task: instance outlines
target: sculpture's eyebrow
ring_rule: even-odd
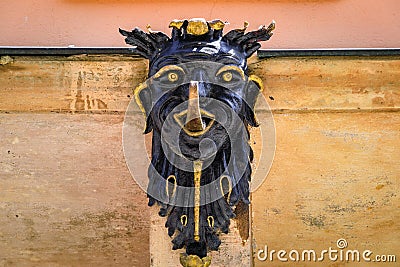
[[[190,62],[194,60],[206,60],[204,61],[210,60],[211,56],[208,54],[202,53],[196,52],[198,53],[188,53],[184,55],[182,55],[182,60],[184,60],[186,62]]]
[[[233,70],[239,73],[244,81],[245,80],[246,80],[244,72],[242,69],[236,66],[232,65],[222,66],[217,72],[216,75],[217,76],[222,73],[226,71]]]
[[[184,69],[178,66],[174,65],[168,65],[161,68],[161,69],[157,71],[157,73],[152,76],[156,79],[160,77],[160,76],[166,72],[175,70],[180,71],[184,73],[185,72]]]
[[[240,65],[241,60],[236,55],[228,53],[220,53],[222,54],[218,54],[215,60],[224,64],[231,65]]]

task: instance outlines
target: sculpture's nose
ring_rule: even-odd
[[[187,112],[186,120],[185,125],[184,127],[188,130],[192,132],[197,132],[202,131],[205,129],[205,125],[203,121],[201,116],[201,112],[199,104],[199,82],[197,81],[191,81],[189,87],[189,96]]]
[[[192,80],[202,82],[207,82],[208,78],[208,74],[207,71],[204,66],[199,66],[191,70],[191,76]]]
[[[180,126],[184,131],[187,134],[191,136],[200,136],[207,132],[211,127],[214,123],[215,115],[210,113],[205,110],[200,108],[200,103],[199,99],[202,95],[201,90],[204,90],[204,87],[201,82],[197,81],[191,81],[189,85],[188,100],[188,105],[186,109],[179,113],[173,115],[175,120]]]

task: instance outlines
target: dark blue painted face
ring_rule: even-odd
[[[173,28],[171,38],[159,31],[146,33],[137,28],[130,32],[120,30],[127,43],[133,45],[133,52],[150,60],[148,79],[135,89],[135,97],[146,116],[146,133],[152,132],[152,157],[148,172],[149,182],[147,191],[150,206],[156,203],[160,205],[160,216],[167,216],[168,234],[172,237],[173,249],[186,248],[186,254],[205,259],[209,250],[217,250],[221,242],[218,236],[220,232],[227,233],[231,219],[235,217],[235,206],[239,205],[248,210],[249,198],[249,185],[253,155],[249,142],[249,134],[248,127],[257,125],[253,109],[261,87],[259,82],[252,82],[256,78],[247,76],[246,59],[250,56],[261,46],[258,42],[270,39],[274,26],[273,22],[268,28],[263,27],[256,31],[245,33],[245,28],[233,30],[224,35],[222,33],[224,23],[218,20],[206,22],[200,19],[173,21],[169,26]]]
[[[149,132],[155,128],[160,132],[168,116],[184,112],[182,108],[187,107],[190,99],[191,84],[195,83],[195,95],[199,111],[198,113],[208,114],[209,116],[201,116],[205,127],[207,127],[204,137],[211,138],[217,135],[217,131],[221,130],[218,126],[218,121],[208,128],[210,116],[216,117],[221,114],[229,114],[233,112],[240,118],[240,121],[235,121],[236,124],[248,124],[253,127],[257,125],[254,115],[253,108],[260,90],[256,83],[252,82],[242,69],[234,63],[230,54],[224,61],[232,64],[224,64],[210,61],[207,54],[207,60],[200,60],[199,56],[195,62],[192,55],[180,55],[179,57],[173,56],[168,56],[168,62],[159,60],[159,68],[147,81],[140,91],[137,92],[137,97],[141,104],[148,118],[146,132]],[[240,127],[231,121],[225,122],[224,127]],[[178,64],[170,64],[179,59],[185,58],[189,62]],[[195,54],[204,56],[204,54]],[[220,118],[224,121],[227,119]],[[162,59],[166,59],[165,55]],[[185,131],[189,136],[189,132]],[[193,135],[198,137],[198,134]]]

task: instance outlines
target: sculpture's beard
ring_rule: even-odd
[[[249,144],[249,134],[246,126],[257,126],[253,111],[240,97],[231,91],[218,86],[207,85],[210,93],[204,101],[200,97],[200,107],[208,114],[216,115],[214,119],[205,117],[201,118],[205,127],[210,126],[206,131],[200,135],[192,134],[180,128],[178,132],[173,131],[176,122],[172,118],[177,112],[175,108],[188,100],[187,86],[182,86],[165,94],[154,106],[148,118],[146,132],[153,130],[152,149],[152,158],[148,173],[149,179],[148,192],[150,207],[157,201],[161,206],[159,214],[168,217],[166,224],[170,236],[175,235],[173,249],[179,249],[186,246],[187,254],[193,254],[203,257],[207,255],[207,249],[217,250],[221,242],[218,236],[218,232],[228,233],[230,219],[235,217],[234,208],[240,201],[249,205],[249,185],[253,153]],[[195,238],[195,219],[194,202],[195,186],[194,176],[196,169],[194,162],[201,162],[202,169],[200,173],[200,198],[198,238]],[[221,121],[217,116],[222,113],[227,117]],[[215,106],[214,100],[221,104]]]

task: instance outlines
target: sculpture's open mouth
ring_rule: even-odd
[[[175,120],[188,136],[200,136],[204,134],[209,131],[212,126],[214,122],[215,115],[212,114],[202,109],[200,109],[200,116],[193,118],[188,121],[188,110],[185,110],[179,113],[175,113],[173,116]]]

